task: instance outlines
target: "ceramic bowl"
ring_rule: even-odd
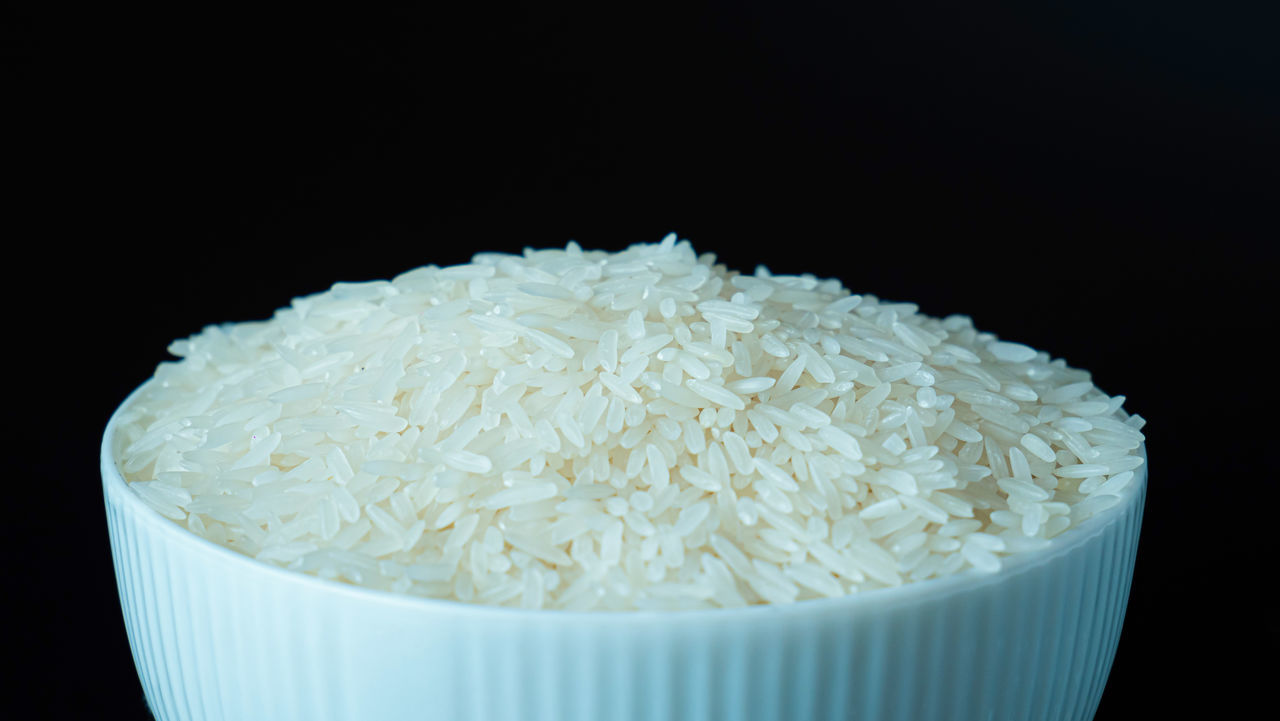
[[[735,609],[676,612],[574,612],[512,609],[420,598],[356,587],[278,568],[213,544],[156,513],[128,488],[117,463],[119,410],[105,430],[101,466],[115,569],[129,642],[147,700],[161,721],[422,721],[428,719],[554,721],[677,721],[711,719],[763,721],[869,720],[1036,721],[1091,719],[1114,658],[1129,593],[1146,487],[1145,464],[1117,504],[1060,535],[1044,550],[1007,557],[1002,571],[986,576],[971,572],[841,598]]]

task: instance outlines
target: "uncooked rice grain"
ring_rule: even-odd
[[[967,316],[935,318],[816,277],[734,273],[673,235],[616,253],[567,248],[478,255],[467,265],[413,269],[389,281],[335,284],[329,291],[296,299],[269,320],[214,326],[169,348],[180,360],[165,363],[121,416],[119,465],[139,499],[195,534],[256,559],[306,573],[396,593],[526,608],[601,610],[724,608],[842,596],[961,572],[996,573],[1008,555],[1043,549],[1055,535],[1118,502],[1142,464],[1143,420],[1094,387],[1089,375],[1035,349],[978,331]]]

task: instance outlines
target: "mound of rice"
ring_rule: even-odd
[[[182,360],[164,363],[122,421],[122,469],[133,490],[150,506],[204,538],[262,561],[331,579],[405,594],[527,608],[598,610],[712,608],[833,597],[974,570],[996,572],[1003,556],[1045,548],[1049,539],[1117,501],[1141,464],[1142,420],[1094,387],[1088,374],[1034,349],[976,331],[968,317],[929,318],[912,305],[851,294],[836,280],[732,272],[673,236],[616,253],[560,249],[477,255],[469,265],[415,268],[389,282],[339,283],[327,292],[297,299],[266,321],[213,326],[169,349]]]

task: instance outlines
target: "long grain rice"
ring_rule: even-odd
[[[347,283],[295,300],[268,321],[214,326],[169,348],[181,360],[163,363],[121,423],[120,465],[138,498],[191,532],[268,563],[349,583],[407,594],[519,607],[605,610],[731,607],[837,596],[962,572],[995,573],[1008,555],[1041,550],[1057,534],[1118,502],[1141,465],[1142,421],[1095,387],[1088,374],[1027,346],[978,332],[967,316],[935,317],[812,277],[735,273],[673,236],[613,254],[579,248],[477,255],[469,265],[417,268],[387,282]]]

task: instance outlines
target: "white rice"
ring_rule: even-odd
[[[968,317],[934,318],[812,276],[738,275],[673,236],[613,254],[580,249],[526,250],[522,255],[482,254],[466,265],[414,269],[388,282],[340,283],[327,292],[296,299],[268,321],[213,326],[169,349],[182,360],[160,364],[154,381],[125,413],[121,467],[141,500],[202,537],[266,562],[331,579],[401,593],[497,605],[584,610],[713,608],[839,596],[974,569],[994,573],[1009,554],[1038,550],[1053,536],[1116,502],[1135,477],[1143,422],[1093,386],[1087,374],[1032,348],[977,331]]]

